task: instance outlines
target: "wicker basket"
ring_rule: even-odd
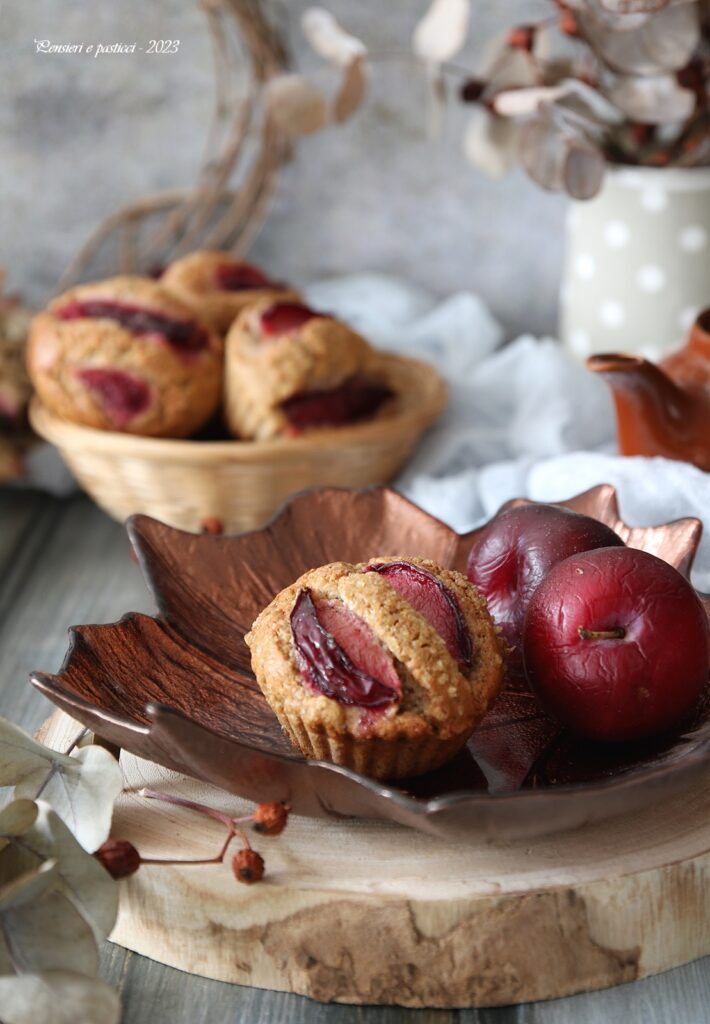
[[[151,438],[88,428],[59,419],[34,398],[29,412],[32,425],[38,434],[55,445],[83,487],[105,511],[120,521],[140,511],[182,529],[198,531],[203,520],[215,516],[227,532],[238,532],[264,525],[288,496],[309,486],[326,485],[362,487],[390,480],[409,457],[424,430],[438,418],[446,403],[446,387],[430,364],[394,355],[385,357],[399,397],[399,409],[389,417],[299,438],[260,442],[224,441],[210,442]]]

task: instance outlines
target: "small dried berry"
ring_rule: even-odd
[[[475,103],[480,99],[486,88],[487,84],[485,81],[474,78],[468,78],[462,85],[460,91],[460,99],[466,103]]]
[[[507,39],[508,46],[513,49],[518,49],[530,52],[532,49],[535,37],[535,26],[523,25],[511,29]]]
[[[233,858],[232,863],[233,872],[238,881],[247,884],[252,884],[259,881],[263,877],[264,871],[264,862],[262,857],[255,851],[249,848],[240,850]]]
[[[256,809],[254,816],[254,830],[264,835],[273,836],[280,834],[286,826],[288,819],[288,809],[284,804],[276,802],[261,803]]]
[[[201,522],[201,530],[203,534],[219,535],[223,533],[223,526],[220,520],[214,516],[206,516]]]
[[[649,157],[649,162],[656,166],[662,167],[670,163],[671,159],[671,153],[667,150],[658,150]]]
[[[632,123],[630,129],[635,142],[642,145],[649,141],[653,133],[652,125],[640,123]]]
[[[571,37],[575,37],[579,35],[579,29],[576,17],[570,9],[566,8],[562,8],[560,12],[559,21],[559,26],[562,33]]]
[[[96,858],[114,879],[121,879],[134,874],[140,866],[141,862],[140,854],[132,844],[125,840],[113,840],[109,839],[93,854]]]

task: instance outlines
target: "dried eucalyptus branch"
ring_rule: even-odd
[[[556,0],[551,5],[555,17],[516,27],[496,42],[486,69],[463,84],[462,99],[477,106],[464,146],[470,161],[485,171],[504,160],[506,168],[517,158],[538,184],[583,199],[596,195],[608,163],[654,166],[710,164],[710,145],[704,145],[710,131],[710,29],[707,0]]]
[[[145,789],[141,795],[208,816],[225,826],[225,836],[214,856],[194,859],[143,857],[130,841],[108,838],[114,801],[122,785],[120,767],[106,750],[93,744],[75,751],[86,731],[79,733],[65,753],[51,750],[11,723],[0,718],[0,786],[15,785],[15,799],[0,809],[0,1011],[4,1024],[58,1024],[71,1018],[86,1024],[116,1024],[121,1013],[117,995],[98,978],[98,947],[112,931],[118,911],[118,880],[147,865],[207,865],[223,863],[234,839],[242,844],[231,861],[235,878],[248,885],[264,877],[264,859],[250,844],[245,826],[264,836],[277,836],[287,825],[289,808],[281,803],[260,803],[250,815],[232,816],[214,808],[170,794]],[[44,793],[45,800],[29,799],[16,795],[25,790]],[[88,837],[95,837],[95,846],[84,847]]]
[[[121,1008],[116,993],[98,979],[98,946],[112,930],[117,912],[117,886],[78,839],[90,848],[104,841],[110,827],[113,802],[123,785],[119,766],[107,751],[99,747],[87,746],[70,756],[85,734],[83,729],[65,753],[53,751],[7,721],[0,719],[0,785],[15,785],[15,798],[0,811],[0,1007],[5,1024],[21,1024],[76,1019],[91,1024],[111,1024],[118,1021]],[[43,795],[43,800],[25,798],[22,794]]]

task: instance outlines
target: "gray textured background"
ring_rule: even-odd
[[[33,302],[42,302],[52,290],[63,267],[95,224],[119,206],[154,190],[191,184],[198,168],[212,96],[211,58],[204,18],[192,0],[125,0],[88,5],[80,0],[6,0],[0,3],[0,48],[4,89],[0,103],[0,262],[8,266],[11,287],[23,290]],[[269,219],[251,255],[277,274],[298,283],[333,273],[369,269],[401,273],[443,294],[463,287],[478,290],[512,330],[554,330],[560,266],[564,202],[537,189],[518,170],[501,183],[489,182],[465,163],[459,143],[467,111],[452,103],[440,136],[432,140],[427,130],[425,86],[420,71],[401,59],[377,60],[368,105],[346,127],[330,129],[301,143],[295,160],[284,172]],[[424,0],[325,0],[344,25],[363,38],[374,53],[407,52],[414,23],[428,5]],[[496,31],[551,5],[543,0],[475,0],[470,43],[456,62],[472,68],[483,41]],[[137,42],[141,46],[154,37],[180,39],[179,55],[110,55],[95,59],[82,55],[36,55],[33,39],[46,37],[54,42]],[[280,5],[297,65],[310,73],[321,66],[301,40],[298,19],[308,0],[289,0]]]

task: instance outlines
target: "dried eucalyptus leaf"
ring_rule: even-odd
[[[644,24],[652,17],[652,13],[644,12],[616,13],[608,10],[600,0],[585,0],[577,5],[567,4],[576,8],[582,17],[582,23],[587,30],[590,25],[602,29],[619,32],[625,32],[635,30]]]
[[[669,4],[669,0],[600,0],[602,7],[614,14],[653,13],[657,12]]]
[[[499,64],[504,61],[510,52],[508,42],[509,30],[507,29],[494,35],[485,43],[482,56],[479,62],[476,77],[488,80],[493,78]]]
[[[451,59],[464,45],[468,31],[470,15],[470,0],[434,0],[416,27],[413,36],[413,48],[416,55],[428,63],[441,63]]]
[[[646,50],[651,60],[655,62],[659,68],[667,70],[677,70],[685,66],[691,58],[700,41],[701,33],[699,10],[695,4],[684,4],[669,7],[651,19],[642,31]]]
[[[538,26],[533,41],[532,56],[543,67],[545,80],[549,82],[578,75],[581,71],[588,52],[585,44],[580,38],[561,33],[556,23],[549,23]]]
[[[272,124],[285,136],[292,137],[308,134],[319,130],[327,123],[328,111],[326,99],[318,89],[296,72],[274,76],[264,88],[264,97],[268,116]]]
[[[332,115],[334,120],[339,123],[346,121],[360,106],[364,98],[366,90],[366,75],[364,61],[360,58],[356,58],[345,68],[340,88],[333,103]]]
[[[603,61],[614,70],[625,75],[651,75],[678,70],[687,64],[699,42],[700,34],[698,10],[696,4],[681,4],[667,7],[633,28],[621,32],[616,26],[606,27],[591,19],[583,19],[582,26],[591,44]]]
[[[533,87],[538,84],[539,76],[535,66],[535,62],[530,53],[519,49],[512,49],[500,63],[489,81],[489,86],[497,92],[506,89]]]
[[[472,110],[463,139],[463,150],[466,157],[472,165],[495,180],[502,177],[514,166],[518,128],[514,121],[494,116],[484,108],[478,107]]]
[[[56,873],[61,891],[68,896],[92,927],[97,941],[101,941],[109,935],[115,922],[118,908],[118,886],[97,860],[82,847],[53,809],[41,801],[36,808],[36,820],[27,828],[5,831],[11,840],[12,848],[5,856],[15,858],[20,868],[34,868],[45,860],[53,859],[56,863]],[[2,831],[3,821],[0,813],[0,835]]]
[[[573,198],[579,200],[590,199],[599,192],[604,176],[606,163],[602,152],[593,146],[577,140],[572,140],[568,149],[563,171],[563,184],[566,192]]]
[[[93,931],[81,914],[63,893],[57,890],[42,893],[27,901],[8,905],[5,899],[0,906],[0,973],[6,973],[8,967],[20,973],[40,972],[50,970],[65,970],[94,977],[98,970],[98,950]]]
[[[565,92],[558,102],[564,106],[568,111],[584,114],[606,125],[612,125],[621,124],[624,120],[623,114],[609,99],[596,89],[577,79],[566,79],[562,84]]]
[[[691,117],[696,105],[695,93],[679,86],[674,75],[649,77],[620,76],[608,91],[611,99],[632,120],[643,123],[656,124],[684,121]]]
[[[343,29],[329,11],[321,7],[310,7],[304,13],[301,20],[302,29],[307,40],[315,52],[331,63],[344,68],[348,67],[355,59],[363,58],[367,51],[364,43]]]
[[[114,801],[121,792],[123,783],[121,769],[111,754],[102,747],[93,745],[81,749],[72,757],[63,758],[42,793],[42,798],[51,805],[85,849],[93,853],[109,835]],[[16,797],[30,797],[36,793],[44,778],[44,770],[28,774],[15,791]]]
[[[54,971],[15,977],[0,977],[0,1004],[4,1024],[120,1024],[120,1002],[117,994],[104,981],[62,971]]]
[[[39,743],[23,730],[9,721],[0,718],[0,786],[11,786],[22,782],[29,775],[48,771],[53,764],[68,765],[71,759],[67,756],[51,750]]]
[[[493,98],[492,103],[494,109],[497,114],[507,117],[517,117],[528,116],[536,112],[542,102],[551,102],[565,95],[565,88],[561,85],[555,86],[541,86],[529,88],[520,88],[508,90],[499,93]]]
[[[22,799],[13,801],[0,811],[0,838],[20,835],[30,829],[36,822],[39,812],[37,804],[33,800]]]
[[[24,871],[20,874],[16,873],[14,860],[10,858],[7,847],[0,855],[0,914],[19,908],[41,897],[51,889],[56,888],[58,880],[55,860],[47,861],[38,866]]]
[[[563,176],[569,141],[546,117],[528,122],[522,127],[520,135],[519,152],[521,162],[529,175],[538,184],[549,191],[560,191],[564,185]]]

